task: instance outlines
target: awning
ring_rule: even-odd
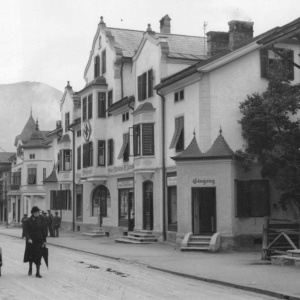
[[[176,118],[175,121],[175,131],[170,145],[169,149],[175,148],[177,144],[181,134],[182,130],[183,130],[184,120],[183,115],[182,117]]]
[[[122,159],[127,146],[129,141],[129,135],[127,134],[125,134],[123,138],[123,144],[117,159]]]

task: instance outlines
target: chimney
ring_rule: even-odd
[[[225,32],[215,31],[211,31],[207,33],[206,32],[207,38],[207,55],[212,56],[214,56],[228,49],[229,39],[229,33]]]
[[[254,22],[250,22],[233,20],[229,22],[228,21],[229,29],[229,47],[231,50],[236,46],[241,43],[253,38],[253,26]]]
[[[170,34],[171,32],[171,25],[170,23],[171,19],[168,15],[168,14],[164,16],[160,21],[160,31],[161,33],[165,33]]]

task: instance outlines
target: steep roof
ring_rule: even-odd
[[[23,144],[26,144],[28,142],[33,131],[35,131],[36,124],[32,116],[32,114],[30,114],[30,116],[27,122],[20,135],[21,140]]]
[[[40,131],[38,125],[38,120],[36,123],[35,129],[32,133],[28,142],[24,145],[22,147],[26,149],[27,148],[45,148],[49,147],[45,145],[45,136],[44,132]],[[45,131],[45,133],[48,133],[48,131]]]
[[[55,166],[54,166],[52,171],[50,175],[44,180],[42,181],[45,183],[58,182],[58,181],[56,173]]]
[[[178,155],[177,154],[176,158],[198,158],[202,156],[203,156],[203,154],[199,148],[199,147],[196,140],[195,135],[188,147],[182,152]]]

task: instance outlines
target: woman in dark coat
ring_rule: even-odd
[[[36,278],[43,278],[40,274],[40,267],[42,255],[42,247],[46,246],[47,229],[47,225],[45,222],[44,218],[40,215],[38,206],[34,206],[31,211],[31,217],[26,220],[24,228],[26,240],[26,245],[24,257],[24,262],[29,262],[29,268],[28,275],[32,275],[32,264],[35,263],[36,265]]]

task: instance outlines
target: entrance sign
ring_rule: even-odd
[[[89,120],[85,120],[87,121],[84,121],[82,130],[84,139],[87,143],[88,142],[90,138],[91,132],[91,126]]]
[[[167,177],[167,186],[176,186],[177,184],[177,176],[175,177]]]
[[[211,187],[215,187],[216,185],[216,180],[215,178],[199,177],[191,177],[190,180],[190,184],[192,187],[195,186]]]
[[[126,180],[118,181],[117,184],[117,188],[120,189],[129,188],[133,188],[133,179],[131,180]]]

